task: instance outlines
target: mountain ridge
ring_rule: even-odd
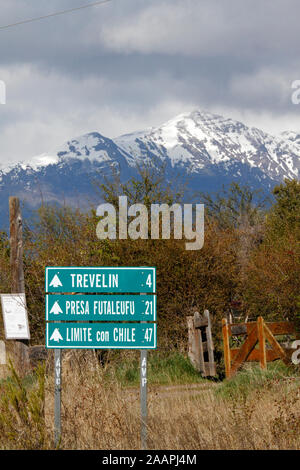
[[[68,141],[50,153],[45,153],[28,160],[0,169],[0,186],[2,197],[1,215],[5,210],[6,196],[15,195],[26,201],[29,208],[37,207],[43,201],[74,205],[76,200],[80,206],[88,206],[87,201],[100,202],[93,185],[93,180],[101,183],[118,171],[122,182],[136,175],[140,164],[159,161],[165,165],[165,178],[172,183],[175,174],[189,179],[187,191],[191,193],[195,191],[214,192],[234,181],[267,191],[285,179],[299,178],[300,166],[300,133],[285,131],[278,136],[274,136],[254,127],[249,127],[241,122],[215,114],[197,110],[190,113],[180,114],[162,125],[127,134],[111,139],[96,131],[88,133]],[[4,218],[0,216],[1,223]]]

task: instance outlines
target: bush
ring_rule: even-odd
[[[42,365],[37,368],[33,375],[22,380],[16,372],[11,363],[10,365],[11,377],[0,384],[0,445],[2,449],[45,449],[48,445],[48,440],[46,434],[44,415],[45,386],[45,371]]]

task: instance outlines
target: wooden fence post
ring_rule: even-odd
[[[209,311],[205,310],[203,315],[196,311],[193,316],[187,317],[188,333],[189,342],[188,345],[188,355],[195,368],[204,376],[216,376],[216,366],[214,360],[214,351],[213,340],[211,330],[211,324]],[[208,358],[205,356],[207,352]]]
[[[196,338],[196,330],[194,326],[194,317],[192,316],[188,316],[187,318],[188,334],[188,355],[191,361],[191,362],[198,371],[200,371],[199,358],[199,346],[198,342]]]
[[[208,326],[206,328],[207,349],[208,355],[208,367],[209,371],[208,372],[210,376],[214,376],[216,373],[216,371],[214,359],[214,350],[212,334],[211,327],[211,323],[210,314],[208,310],[204,310],[204,312],[203,316],[207,321]]]
[[[260,357],[260,365],[262,369],[266,369],[267,365],[266,348],[265,332],[264,327],[264,322],[263,317],[259,316],[257,322],[257,328],[259,345]]]
[[[22,219],[19,199],[16,197],[9,197],[9,204],[10,226],[10,257],[11,279],[11,292],[16,294],[25,293],[25,287],[23,265],[23,249],[22,226]],[[25,375],[29,368],[29,344],[28,340],[16,340],[12,342],[12,354],[14,357],[14,364],[20,374]]]
[[[195,312],[193,322],[194,326],[194,330],[196,347],[195,353],[196,353],[197,362],[198,366],[198,370],[202,373],[205,374],[204,353],[203,348],[202,337],[202,333],[200,328],[196,328],[197,322],[201,322],[201,316],[199,312]]]
[[[224,356],[225,368],[226,378],[227,378],[231,376],[231,357],[229,339],[228,322],[226,321],[228,320],[223,318],[222,321],[223,342],[224,350]]]

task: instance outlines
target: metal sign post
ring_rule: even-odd
[[[147,350],[141,350],[140,359],[140,392],[141,414],[141,449],[146,451],[147,447],[147,418],[148,414],[147,399]]]
[[[55,447],[58,447],[60,441],[61,435],[61,349],[55,349],[54,366],[55,372],[55,380],[54,403],[54,443]]]
[[[146,451],[147,447],[147,421],[148,415],[147,392],[147,354],[147,350],[141,350],[140,355],[140,395],[141,417],[141,449]],[[146,295],[146,294],[141,293],[141,296]],[[141,323],[147,323],[142,321]]]

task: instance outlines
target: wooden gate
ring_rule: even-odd
[[[210,314],[208,310],[204,310],[203,316],[199,312],[195,312],[193,316],[188,316],[187,318],[189,342],[188,351],[188,355],[195,368],[204,376],[216,376],[216,367],[214,359],[214,349],[212,336]]]
[[[287,347],[281,346],[274,336],[281,335],[296,334],[295,325],[291,322],[286,321],[278,322],[265,322],[262,317],[258,317],[257,322],[253,322],[233,324],[228,324],[226,319],[222,319],[222,327],[224,351],[224,356],[226,377],[232,377],[242,365],[246,361],[257,361],[263,369],[267,367],[267,363],[281,358],[285,364],[291,364],[290,358],[293,350]],[[246,335],[246,339],[240,348],[230,348],[230,336]],[[271,347],[268,348],[266,344],[266,339]],[[258,348],[255,347],[258,343]]]

